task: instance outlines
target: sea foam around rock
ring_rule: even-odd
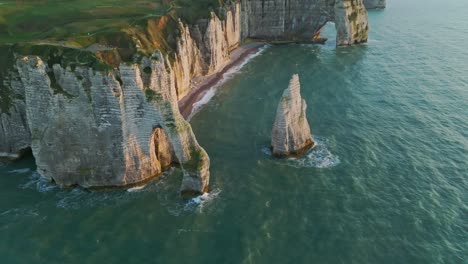
[[[328,140],[315,137],[316,146],[312,149],[307,152],[304,156],[297,158],[275,159],[276,162],[293,167],[300,168],[306,167],[323,169],[330,168],[334,167],[340,164],[340,160],[338,156],[331,153],[328,147]],[[273,156],[270,147],[263,147],[262,152],[269,156]]]

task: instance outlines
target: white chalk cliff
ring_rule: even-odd
[[[241,33],[244,38],[251,38],[265,40],[292,41],[312,41],[314,36],[316,36],[327,22],[334,21],[337,32],[337,46],[343,46],[367,42],[369,28],[367,18],[367,13],[362,0],[242,0],[242,29]]]
[[[117,69],[108,71],[96,71],[90,68],[78,66],[73,68],[56,64],[50,65],[39,56],[17,56],[3,88],[7,88],[11,102],[0,114],[0,156],[17,159],[26,149],[31,148],[40,174],[62,186],[103,187],[130,186],[143,183],[159,175],[172,165],[179,165],[184,172],[180,191],[190,193],[201,193],[208,190],[210,161],[206,152],[198,143],[189,123],[179,114],[178,101],[192,89],[191,79],[217,72],[228,61],[230,50],[240,44],[240,7],[237,3],[226,11],[226,20],[220,20],[213,12],[204,25],[189,26],[179,22],[180,37],[177,42],[177,51],[172,57],[156,51],[151,58],[145,57],[138,63],[122,63]]]
[[[143,183],[158,176],[172,165],[180,166],[184,173],[180,191],[190,193],[202,193],[209,189],[209,156],[198,143],[189,123],[184,120],[178,109],[178,102],[194,88],[193,81],[218,72],[229,60],[230,52],[248,38],[262,38],[266,40],[312,38],[327,21],[335,21],[338,31],[338,45],[348,45],[367,41],[367,14],[361,0],[244,0],[233,1],[222,9],[222,20],[215,12],[191,25],[178,21],[174,52],[167,53],[157,50],[152,54],[131,62],[120,63],[111,69],[101,70],[86,66],[62,64],[46,57],[20,55],[13,52],[7,54],[7,58],[0,57],[9,67],[0,67],[0,157],[17,158],[31,148],[40,174],[62,186],[77,185],[87,187],[130,186]],[[298,80],[289,91],[289,98],[279,111],[280,115],[274,134],[274,145],[277,153],[293,153],[302,147],[313,144],[305,115],[305,102],[295,97],[299,92]],[[299,117],[299,124],[289,122]],[[144,43],[137,39],[137,46]]]

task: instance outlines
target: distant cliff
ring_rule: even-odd
[[[177,102],[190,91],[192,78],[212,74],[221,68],[229,58],[229,52],[240,44],[240,5],[236,4],[226,9],[223,21],[213,12],[210,18],[189,26],[179,21],[177,25],[179,33],[175,53],[163,53],[156,51],[150,56],[141,57],[137,63],[121,62],[117,68],[90,66],[66,63],[66,58],[75,57],[76,50],[56,46],[42,45],[24,48],[36,56],[23,56],[15,52],[14,47],[8,54],[11,66],[3,81],[0,132],[0,156],[16,158],[27,149],[31,147],[40,174],[62,186],[79,185],[85,187],[125,186],[141,183],[159,175],[171,165],[180,164],[185,174],[181,188],[183,192],[201,193],[208,190],[209,176],[209,156],[199,145],[188,122],[180,115]]]
[[[311,41],[314,35],[318,33],[326,23],[330,21],[334,22],[337,30],[337,45],[348,45],[367,42],[368,34],[368,28],[367,13],[364,7],[362,0],[243,0],[242,5],[243,22],[242,25],[242,34],[244,38],[251,38],[267,40],[288,40]]]
[[[367,38],[367,14],[361,0],[245,0],[230,2],[209,13],[209,17],[198,17],[191,23],[173,13],[157,18],[150,18],[146,22],[116,33],[108,33],[72,40],[82,48],[71,47],[58,43],[28,43],[1,47],[0,58],[4,63],[0,67],[0,157],[18,158],[30,148],[35,158],[39,174],[63,186],[103,187],[116,186],[130,186],[148,181],[173,165],[179,165],[185,173],[180,191],[190,193],[201,193],[208,190],[210,161],[206,152],[198,143],[189,123],[184,120],[176,104],[193,89],[192,81],[217,72],[229,61],[230,52],[246,38],[281,39],[311,39],[327,21],[334,21],[337,26],[337,44],[344,45],[365,42]]]

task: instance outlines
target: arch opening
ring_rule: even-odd
[[[174,162],[173,157],[174,156],[172,146],[167,135],[164,130],[164,129],[159,126],[155,128],[154,127],[152,137],[151,135],[150,149],[152,149],[151,154],[152,167],[156,174],[160,174],[169,168]]]
[[[313,37],[313,41],[316,43],[324,44],[329,45],[336,45],[337,32],[335,23],[332,21],[327,21],[315,34]]]

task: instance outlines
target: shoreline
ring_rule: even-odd
[[[179,110],[183,117],[187,120],[191,117],[195,109],[195,105],[203,98],[205,94],[211,90],[215,86],[222,82],[224,74],[237,66],[241,65],[248,60],[250,56],[258,52],[267,44],[263,42],[255,42],[240,46],[235,49],[230,53],[231,57],[227,63],[218,71],[208,76],[204,77],[202,81],[194,86],[188,94],[179,100],[178,104]]]

